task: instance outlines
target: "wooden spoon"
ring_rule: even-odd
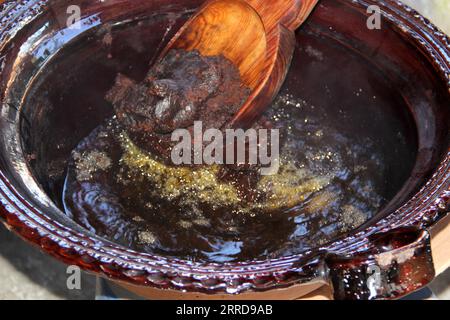
[[[252,90],[251,95],[232,120],[231,125],[236,128],[248,128],[253,124],[270,104],[279,91],[284,81],[291,62],[296,43],[294,32],[306,19],[319,0],[208,0],[199,10],[177,33],[164,50],[161,57],[165,56],[170,49],[183,49],[187,51],[197,50],[201,54],[205,56],[223,55],[238,67],[243,83]]]

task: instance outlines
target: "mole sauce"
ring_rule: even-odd
[[[63,197],[66,213],[78,223],[99,235],[106,237],[137,250],[195,260],[221,262],[252,258],[267,258],[282,250],[291,250],[326,242],[338,233],[353,229],[370,218],[385,200],[376,192],[376,182],[367,172],[383,171],[382,162],[375,155],[367,154],[365,146],[342,144],[346,137],[336,132],[324,132],[318,123],[306,123],[313,133],[301,145],[296,138],[304,129],[286,109],[292,102],[285,96],[278,97],[263,123],[274,123],[284,131],[280,172],[271,176],[257,176],[255,168],[243,170],[234,169],[240,173],[223,180],[223,169],[218,166],[184,167],[170,165],[171,132],[179,128],[191,128],[194,121],[200,119],[210,128],[223,128],[249,95],[249,90],[241,83],[238,70],[224,57],[203,57],[197,53],[175,50],[153,68],[142,83],[137,83],[123,75],[118,76],[114,87],[106,97],[114,106],[115,116],[96,129],[73,150],[68,168]],[[331,139],[329,148],[320,147],[320,139]],[[365,164],[356,164],[359,157],[367,157]],[[311,227],[319,231],[309,235]]]

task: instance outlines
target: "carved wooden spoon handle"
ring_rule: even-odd
[[[294,31],[305,21],[319,0],[244,0],[254,8],[261,17],[268,31],[280,24],[292,31]]]
[[[257,120],[278,93],[285,79],[289,68],[296,44],[294,31],[305,21],[319,0],[243,0],[251,6],[259,16],[263,23],[268,45],[268,54],[264,62],[264,69],[268,71],[268,77],[257,80],[261,87],[256,92],[242,107],[231,121],[231,126],[238,128],[248,128]]]

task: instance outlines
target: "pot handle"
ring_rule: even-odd
[[[397,299],[413,292],[429,284],[435,278],[435,273],[431,250],[430,232],[414,227],[402,227],[383,233],[378,233],[369,237],[370,243],[367,250],[354,255],[327,254],[325,261],[328,270],[328,280],[333,290],[334,300],[354,300]]]

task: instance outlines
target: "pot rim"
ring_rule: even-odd
[[[123,281],[133,284],[160,288],[212,293],[241,293],[248,290],[263,291],[311,281],[322,276],[321,265],[325,253],[355,253],[368,247],[368,236],[377,232],[407,225],[417,225],[428,228],[445,216],[448,212],[450,200],[450,151],[448,147],[446,153],[432,176],[415,196],[399,209],[372,225],[350,236],[345,237],[317,250],[275,259],[220,264],[216,263],[196,263],[189,261],[142,253],[79,233],[51,219],[48,215],[36,208],[18,193],[2,171],[0,171],[0,215],[6,222],[7,227],[17,233],[28,241],[39,246],[47,253],[68,264],[77,265],[85,270],[101,274],[115,280]],[[381,9],[384,17],[412,38],[416,47],[432,62],[450,92],[450,38],[414,10],[397,0],[374,1],[370,0],[359,0],[355,1],[339,0],[362,10],[372,4],[377,4]],[[23,6],[44,11],[48,0],[24,0],[13,4],[7,0],[8,10]]]

